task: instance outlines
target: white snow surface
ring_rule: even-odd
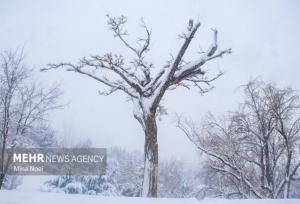
[[[251,199],[245,200],[236,200],[214,199],[206,199],[199,201],[194,198],[141,198],[119,197],[107,197],[90,195],[66,194],[56,193],[36,192],[16,191],[12,191],[0,190],[0,204],[54,204],[63,204],[67,203],[72,204],[81,204],[85,203],[90,204],[97,204],[101,203],[106,204],[298,204],[300,200],[295,199],[283,200],[278,199],[276,200],[255,200]]]

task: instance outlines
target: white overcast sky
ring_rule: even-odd
[[[92,54],[102,54],[109,52],[128,55],[128,51],[113,37],[106,24],[106,14],[117,15],[123,14],[129,17],[128,28],[132,42],[141,32],[138,24],[141,16],[153,31],[152,48],[148,58],[158,69],[168,59],[171,53],[175,54],[182,42],[178,40],[178,36],[186,27],[189,18],[199,19],[202,25],[187,57],[193,60],[199,47],[206,48],[211,40],[211,28],[218,28],[219,34],[220,48],[233,48],[233,54],[206,65],[205,68],[213,73],[220,68],[227,73],[215,83],[216,89],[202,97],[197,90],[188,91],[184,89],[169,92],[165,97],[163,103],[168,109],[169,115],[164,117],[159,124],[159,151],[162,158],[175,157],[192,161],[196,159],[195,150],[193,146],[175,126],[174,119],[175,112],[196,121],[201,119],[208,111],[218,114],[236,107],[241,98],[237,87],[250,79],[259,76],[266,81],[274,81],[281,86],[291,86],[295,89],[300,89],[299,71],[300,57],[299,51],[300,45],[300,1],[294,0],[272,0],[268,1],[258,0],[230,0],[226,1],[216,0],[154,0],[150,1],[134,0],[130,1],[114,0],[50,0],[46,1],[30,0],[0,0],[0,51],[24,47],[26,55],[26,64],[38,70],[50,62],[68,61],[76,62],[78,58]],[[83,140],[89,138],[94,142],[94,146],[98,147],[121,146],[130,150],[143,149],[144,138],[141,129],[132,116],[132,104],[126,102],[125,96],[121,94],[116,94],[109,97],[99,96],[97,91],[103,89],[102,85],[88,78],[68,72],[54,71],[45,73],[36,72],[36,78],[46,86],[59,82],[64,93],[61,102],[69,102],[68,107],[51,114],[51,121],[60,136],[73,137]]]

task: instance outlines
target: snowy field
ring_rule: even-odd
[[[104,197],[98,196],[78,195],[62,194],[50,193],[36,192],[10,191],[0,191],[0,204],[55,204],[63,204],[68,203],[77,204],[81,204],[85,203],[90,204],[97,204],[101,203],[106,204],[294,204],[299,203],[299,200],[294,199],[286,200],[234,200],[212,199],[206,199],[201,201],[191,198],[180,199],[170,198],[160,198],[156,199],[146,198],[140,198],[118,197]]]

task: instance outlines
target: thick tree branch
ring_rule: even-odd
[[[45,71],[53,69],[63,68],[66,67],[66,71],[70,71],[75,72],[80,74],[85,75],[100,82],[109,87],[110,87],[110,91],[106,94],[110,94],[116,91],[116,90],[120,90],[124,92],[130,96],[134,98],[137,98],[136,92],[129,90],[133,87],[129,87],[125,85],[123,81],[112,81],[108,79],[104,76],[97,76],[93,73],[86,71],[83,70],[84,64],[76,65],[69,63],[60,63],[58,64],[48,64],[46,68],[41,69],[41,71]]]

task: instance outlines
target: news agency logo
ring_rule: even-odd
[[[105,173],[106,165],[106,149],[102,148],[55,148],[47,149],[29,148],[19,149],[8,150],[6,154],[6,159],[9,164],[7,174],[10,175],[77,175],[101,175]]]

